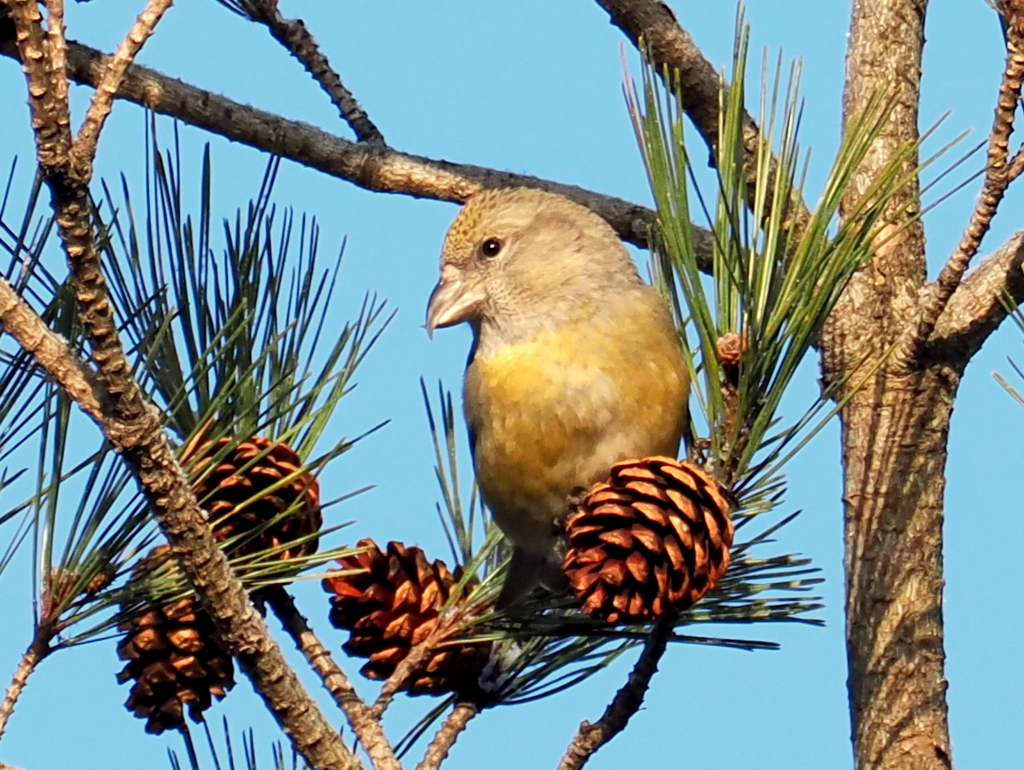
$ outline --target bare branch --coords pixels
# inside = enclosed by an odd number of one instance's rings
[[[46,0],[47,14],[47,34],[48,56],[50,66],[51,85],[53,97],[57,102],[66,101],[68,96],[68,82],[66,74],[66,45],[63,0]]]
[[[407,154],[390,149],[347,141],[312,126],[245,105],[137,65],[130,68],[116,96],[235,141],[276,154],[373,191],[462,203],[478,190],[514,186],[534,187],[565,195],[605,218],[623,240],[646,249],[648,231],[655,218],[650,209],[621,199],[540,178]],[[69,77],[80,84],[94,85],[100,80],[107,57],[93,48],[70,42],[68,54]],[[710,266],[713,241],[708,230],[694,226],[696,245],[703,265]],[[19,60],[19,55],[13,42],[0,39],[0,53]]]
[[[1024,231],[1020,231],[967,275],[939,318],[924,353],[925,358],[949,361],[960,367],[964,366],[1009,313],[1009,308],[1024,302]]]
[[[18,699],[26,684],[28,679],[40,662],[52,652],[50,644],[54,634],[53,628],[43,627],[38,627],[31,643],[23,655],[15,671],[10,684],[0,705],[0,738],[2,738],[7,724],[13,712]]]
[[[931,336],[937,321],[959,285],[971,261],[976,254],[1011,181],[1016,159],[1009,165],[1009,141],[1024,82],[1024,0],[1008,0],[1003,4],[1006,23],[1006,63],[999,89],[994,121],[989,137],[987,167],[981,193],[957,248],[943,267],[936,282],[924,289],[921,311],[894,354],[891,362],[899,370],[905,370],[918,363],[918,353]]]
[[[629,720],[641,708],[644,697],[671,635],[675,620],[674,616],[663,620],[653,629],[647,639],[643,650],[625,685],[618,691],[598,722],[591,724],[586,721],[582,722],[559,764],[558,770],[580,770],[597,750],[625,728]]]
[[[70,142],[69,124],[70,120],[67,101],[56,98],[59,89],[53,87],[49,58],[47,52],[50,46],[44,35],[41,23],[42,19],[36,0],[4,0],[15,29],[16,45],[5,46],[5,52],[16,53],[16,57],[22,62],[27,81],[30,107],[39,163],[45,169],[56,167],[66,157]],[[61,27],[57,26],[51,32],[58,33]]]
[[[149,0],[146,7],[138,17],[134,25],[121,42],[116,52],[108,61],[102,78],[96,86],[86,117],[79,131],[71,151],[73,165],[81,178],[90,180],[92,163],[95,156],[96,146],[103,124],[111,109],[113,101],[127,70],[146,41],[150,37],[163,14],[171,4],[173,0]],[[55,60],[53,66],[58,67]]]
[[[435,736],[428,748],[422,761],[417,766],[416,770],[438,770],[448,755],[455,742],[470,720],[479,713],[479,708],[475,703],[457,703],[448,717]]]
[[[440,638],[439,632],[440,624],[428,636],[424,641],[412,647],[407,654],[397,665],[394,671],[385,681],[371,710],[374,719],[380,719],[404,684],[424,663],[437,646]]]
[[[4,331],[12,335],[23,348],[34,356],[36,363],[49,373],[76,403],[98,424],[103,421],[103,409],[101,405],[104,390],[98,383],[94,372],[73,353],[64,339],[52,331],[33,309],[26,304],[7,281],[0,277],[0,322]]]
[[[287,632],[296,644],[346,717],[357,738],[369,757],[376,770],[401,770],[401,766],[380,724],[364,701],[357,695],[350,681],[309,626],[307,620],[298,610],[292,598],[283,587],[277,587],[266,590],[265,595],[269,604]]]
[[[338,74],[334,71],[311,33],[301,19],[284,19],[280,13],[277,0],[252,0],[239,4],[250,19],[266,26],[274,38],[299,61],[327,94],[338,109],[341,117],[352,129],[358,141],[374,145],[386,145],[381,133],[351,93],[343,84]]]

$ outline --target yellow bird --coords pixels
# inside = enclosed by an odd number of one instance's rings
[[[528,188],[480,192],[469,200],[449,228],[441,255],[441,277],[429,300],[426,328],[431,335],[436,328],[468,321],[475,336],[464,380],[464,407],[480,491],[497,524],[514,547],[510,571],[498,603],[503,606],[516,602],[539,583],[556,592],[564,587],[557,522],[566,515],[568,496],[605,478],[612,464],[621,459],[676,454],[686,425],[689,378],[674,324],[662,297],[641,279],[631,258],[612,228],[595,213],[561,196]]]

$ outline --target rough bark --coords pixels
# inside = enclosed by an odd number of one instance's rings
[[[924,232],[920,222],[908,225],[880,247],[868,265],[854,277],[825,330],[821,353],[826,382],[855,382],[877,364],[877,371],[846,405],[841,414],[844,487],[847,648],[852,735],[857,770],[948,770],[951,766],[944,670],[942,611],[942,538],[944,475],[950,415],[965,360],[918,360],[908,373],[888,366],[884,357],[918,309],[918,293],[925,280]],[[861,167],[848,207],[866,190],[874,174],[907,143],[918,140],[918,111],[926,0],[854,0],[843,116],[848,121],[876,91],[894,95],[891,119]],[[918,185],[910,184],[889,210],[887,236],[918,212]]]
[[[415,770],[438,770],[448,756],[459,735],[464,731],[469,721],[479,713],[479,707],[473,703],[457,703],[448,717],[437,733],[429,746],[423,759]]]
[[[844,412],[842,436],[845,483],[846,608],[850,706],[857,769],[948,770],[951,766],[945,693],[942,600],[942,539],[944,476],[950,415],[961,372],[951,366],[935,363],[925,371],[900,378],[882,376],[856,394]]]
[[[268,603],[311,667],[320,677],[323,684],[347,719],[353,731],[369,757],[375,770],[401,770],[401,766],[378,718],[374,716],[371,709],[356,693],[349,679],[334,660],[331,654],[309,626],[307,620],[299,611],[292,598],[283,587],[277,586],[263,592]]]
[[[43,627],[38,629],[30,645],[22,657],[13,675],[4,697],[0,704],[0,738],[2,738],[9,720],[29,678],[40,662],[52,652],[51,643],[53,636],[52,627]]]

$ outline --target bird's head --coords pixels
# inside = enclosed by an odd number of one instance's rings
[[[560,195],[524,188],[480,192],[467,202],[448,230],[441,256],[441,279],[430,296],[425,327],[431,335],[434,329],[468,321],[478,333],[482,327],[491,327],[508,341],[535,333],[537,329],[562,319],[590,314],[605,293],[623,290],[641,283],[632,260],[612,228],[596,214]]]

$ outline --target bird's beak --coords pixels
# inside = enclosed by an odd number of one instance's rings
[[[484,287],[479,280],[467,280],[460,275],[452,273],[446,275],[442,272],[442,278],[432,291],[428,304],[425,329],[431,337],[436,328],[451,326],[470,319],[486,297]]]

